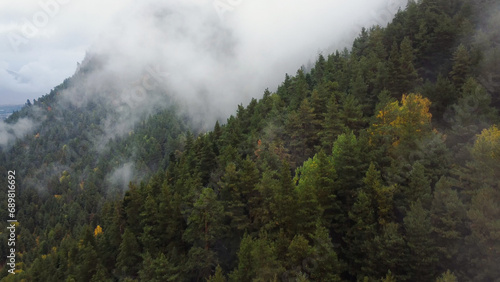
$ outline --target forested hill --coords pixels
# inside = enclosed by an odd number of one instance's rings
[[[447,0],[422,0],[399,12],[387,27],[373,27],[362,30],[351,49],[319,56],[312,70],[299,69],[294,76],[287,75],[275,93],[266,90],[260,99],[253,99],[245,108],[242,104],[224,124],[215,123],[213,131],[197,134],[187,131],[185,122],[171,111],[162,111],[139,124],[134,131],[112,141],[98,152],[84,151],[94,146],[72,146],[86,140],[70,130],[92,134],[102,123],[91,119],[104,116],[98,102],[80,110],[76,108],[66,117],[40,127],[45,131],[20,141],[1,155],[5,170],[12,164],[25,174],[24,189],[19,193],[18,274],[9,276],[5,266],[1,275],[7,281],[253,281],[494,281],[500,280],[500,186],[498,180],[500,176],[500,80],[500,8],[497,1]],[[110,177],[118,167],[126,171],[127,163],[117,161],[121,155],[144,177],[142,182],[132,182],[122,197],[118,188],[107,193]],[[44,190],[38,191],[29,185],[47,176],[35,173],[51,166],[53,173]],[[41,99],[33,106],[47,111],[45,122],[56,109]],[[6,257],[6,243],[1,243],[2,257]]]

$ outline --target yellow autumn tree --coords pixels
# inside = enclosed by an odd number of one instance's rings
[[[98,224],[94,231],[94,236],[96,237],[101,234],[103,233],[102,227],[99,225]]]
[[[377,114],[377,118],[374,124],[372,125],[371,134],[375,134],[385,136],[390,136],[394,146],[398,146],[401,142],[405,142],[409,140],[414,140],[431,132],[431,120],[432,116],[429,112],[429,108],[431,103],[428,99],[423,97],[419,94],[413,94],[403,95],[401,102],[396,101],[388,104]]]
[[[484,129],[481,134],[478,135],[476,140],[471,150],[471,153],[474,159],[474,165],[481,174],[488,175],[489,177],[496,176],[500,176],[500,131],[497,126],[494,125],[487,129]]]

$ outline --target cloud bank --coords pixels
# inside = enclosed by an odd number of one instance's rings
[[[384,26],[400,8],[406,5],[406,0],[359,0],[344,2],[329,0],[308,1],[304,0],[249,0],[110,1],[103,4],[96,0],[86,2],[67,0],[43,0],[36,5],[29,1],[21,1],[12,7],[0,4],[6,19],[0,23],[0,34],[6,36],[0,48],[13,57],[0,59],[0,104],[24,93],[33,93],[61,83],[60,75],[67,72],[68,62],[83,50],[87,51],[89,60],[99,60],[100,66],[75,83],[73,87],[61,94],[62,102],[81,107],[90,102],[101,103],[109,106],[111,114],[102,121],[106,134],[98,143],[106,143],[107,138],[128,133],[138,121],[158,108],[165,108],[174,101],[183,106],[184,111],[204,128],[210,128],[216,120],[223,120],[235,111],[237,104],[247,104],[252,97],[260,97],[265,88],[275,89],[287,73],[294,74],[301,65],[314,61],[319,53],[327,53],[350,46],[362,27],[377,24]],[[37,32],[28,33],[30,24]],[[12,38],[18,39],[13,47]]]
[[[160,2],[151,0],[133,4],[121,10],[115,20],[90,48],[90,53],[103,58],[103,67],[95,72],[86,84],[79,85],[64,95],[77,104],[99,97],[109,99],[108,103],[123,105],[135,112],[133,116],[141,116],[154,106],[162,105],[167,96],[184,105],[191,117],[208,125],[233,113],[237,104],[245,104],[253,97],[260,97],[266,87],[274,89],[287,73],[293,74],[303,64],[314,60],[320,52],[348,46],[364,24],[386,24],[404,1],[355,1],[340,4],[336,1],[319,0],[313,3],[304,0],[286,1],[279,0],[269,1],[204,1],[196,0]],[[126,120],[135,121],[132,116],[127,115]]]

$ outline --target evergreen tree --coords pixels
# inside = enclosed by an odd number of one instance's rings
[[[452,189],[452,183],[450,179],[442,177],[436,185],[432,204],[431,217],[433,236],[435,238],[438,252],[440,265],[442,270],[447,269],[453,269],[460,270],[456,268],[463,263],[464,253],[464,239],[467,231],[466,224],[466,209],[456,191]]]
[[[214,248],[215,243],[223,237],[226,228],[223,224],[224,208],[222,204],[217,200],[214,191],[210,188],[204,188],[199,197],[194,204],[191,213],[188,218],[188,225],[183,235],[183,240],[194,245],[189,251],[188,258],[187,271],[199,280],[201,277],[208,278],[218,261]]]
[[[497,220],[500,216],[500,207],[498,203],[500,196],[499,190],[487,186],[478,191],[473,198],[467,214],[470,221],[470,234],[467,238],[468,248],[470,252],[468,258],[471,265],[469,276],[471,280],[480,281],[494,281],[500,277],[500,271],[498,267],[500,261],[500,257],[497,255],[500,251],[500,241],[497,235],[500,231],[500,225]]]
[[[455,52],[454,51],[453,58],[453,62],[454,62],[452,71],[450,72],[450,76],[454,85],[456,89],[461,89],[466,80],[470,73],[471,63],[471,59],[468,51],[466,47],[461,43]]]
[[[346,215],[353,203],[356,196],[356,189],[361,186],[364,169],[363,170],[364,165],[362,162],[360,155],[360,149],[356,136],[352,133],[341,134],[334,143],[332,156],[333,160],[333,165],[338,177],[337,183],[339,188],[337,195],[339,199],[344,205],[343,209]]]
[[[327,108],[322,126],[323,130],[320,133],[322,146],[328,151],[331,151],[333,144],[339,135],[345,131],[345,124],[343,123],[342,116],[337,100],[337,95],[332,94],[328,101]]]
[[[405,238],[410,251],[410,255],[408,259],[409,265],[409,277],[419,281],[429,281],[434,277],[435,277],[437,257],[434,239],[432,236],[432,228],[429,211],[424,208],[419,200],[418,200],[412,204],[404,220],[405,234]]]
[[[272,199],[270,204],[271,212],[273,215],[273,220],[277,228],[283,228],[288,235],[293,235],[296,231],[296,226],[297,222],[295,221],[297,212],[296,205],[296,196],[292,181],[290,169],[288,162],[284,161],[281,168],[279,176],[279,183],[276,187],[276,189],[273,193]]]
[[[173,265],[162,252],[155,259],[147,252],[143,257],[143,262],[141,270],[139,270],[139,277],[141,281],[150,281],[154,282],[167,281],[175,281],[180,279],[181,274],[178,268],[174,267]]]
[[[327,229],[318,225],[312,237],[312,242],[313,244],[311,252],[311,257],[314,267],[310,267],[308,272],[311,279],[319,281],[341,281],[341,273],[345,270],[345,265],[338,257],[333,245]]]
[[[373,261],[378,271],[379,276],[383,276],[388,271],[392,272],[389,276],[398,281],[406,281],[409,277],[408,269],[409,267],[409,255],[408,248],[404,239],[399,230],[399,224],[391,222],[383,226],[381,234],[374,239],[374,246],[376,246],[376,257]]]
[[[409,178],[409,183],[405,186],[400,186],[401,192],[398,198],[404,200],[402,201],[398,200],[398,209],[404,214],[410,207],[415,202],[419,201],[425,209],[430,209],[431,202],[432,198],[431,186],[429,181],[426,177],[424,167],[420,162],[415,162],[412,167]]]
[[[341,115],[341,117],[346,127],[356,132],[363,128],[366,124],[366,120],[363,116],[363,112],[362,107],[357,99],[352,95],[345,95],[343,101]]]
[[[437,282],[458,282],[458,280],[456,276],[449,270],[448,270],[440,276],[436,281]]]
[[[119,275],[123,277],[135,277],[139,269],[140,261],[141,261],[140,254],[140,247],[135,236],[128,227],[122,235],[122,241],[119,248],[119,251],[116,262],[116,269]]]
[[[491,102],[491,97],[482,86],[477,83],[473,78],[469,78],[462,87],[462,91],[457,103],[457,104],[451,106],[453,113],[451,120],[450,140],[448,142],[454,145],[466,144],[474,135],[480,133],[481,130],[488,127],[498,120],[496,109],[490,106]]]
[[[209,282],[225,282],[227,281],[224,275],[221,267],[219,266],[221,265],[217,265],[214,275],[210,276],[210,278],[206,281]]]
[[[348,248],[345,252],[349,259],[349,271],[351,275],[356,276],[361,279],[365,276],[371,276],[375,270],[371,264],[374,262],[375,256],[373,243],[376,233],[376,219],[370,197],[364,190],[360,190],[357,196],[357,199],[349,213],[349,218],[352,224],[345,237]]]
[[[411,40],[406,36],[401,43],[400,48],[400,60],[399,58],[400,66],[398,79],[399,81],[399,86],[400,94],[408,93],[412,91],[417,85],[420,81],[418,74],[414,66],[414,62],[415,58]]]

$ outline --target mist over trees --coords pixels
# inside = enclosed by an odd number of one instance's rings
[[[73,77],[7,119],[9,125],[30,117],[41,121],[28,135],[0,149],[0,172],[15,168],[22,177],[19,181],[16,275],[9,275],[4,265],[0,274],[4,281],[250,281],[497,281],[500,277],[500,189],[498,180],[500,176],[500,86],[497,79],[499,63],[498,20],[500,13],[494,1],[448,0],[410,1],[386,27],[376,26],[361,30],[350,49],[319,55],[311,69],[299,68],[295,75],[287,75],[275,91],[265,90],[261,98],[239,105],[225,123],[216,122],[211,130],[201,130],[162,88],[145,89],[166,104],[134,117],[135,126],[118,128],[107,136],[106,130],[117,127],[131,103],[118,100],[115,109],[107,107],[113,102],[113,84],[106,90],[111,96],[102,101],[86,101],[80,106],[63,95],[64,91],[91,80],[101,58],[91,56]],[[6,232],[0,234],[0,254],[4,259],[8,253]],[[0,195],[0,201],[7,202],[5,193]],[[3,219],[8,211],[0,210]]]

